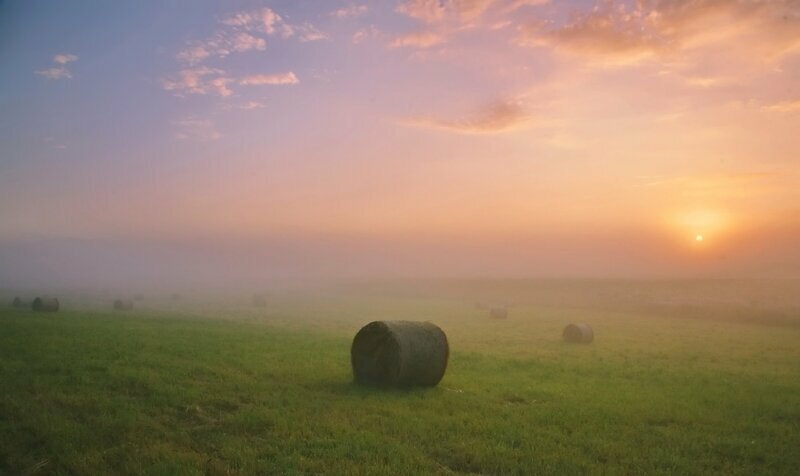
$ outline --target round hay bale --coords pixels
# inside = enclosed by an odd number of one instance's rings
[[[508,309],[506,308],[499,308],[495,307],[497,308],[491,308],[489,314],[491,319],[506,319],[508,316]]]
[[[587,344],[593,341],[594,336],[592,328],[586,324],[569,324],[564,328],[563,335],[564,341],[568,343],[580,343]]]
[[[32,301],[23,299],[17,296],[12,302],[12,307],[19,308],[30,308],[32,304]]]
[[[138,293],[134,295],[133,299],[137,301],[143,301],[144,299],[144,295],[140,293]]]
[[[131,300],[118,299],[114,301],[113,307],[115,311],[129,311],[133,310],[133,301]]]
[[[254,295],[252,301],[253,306],[258,307],[266,307],[267,303],[266,297],[262,295]]]
[[[38,297],[33,300],[32,305],[32,310],[39,312],[58,312],[60,305],[58,298]]]
[[[443,377],[446,369],[449,355],[449,347],[446,335],[438,326],[428,322],[404,321],[375,321],[365,326],[356,334],[351,347],[351,360],[354,376],[357,383],[372,385],[404,387],[413,386],[435,386]]]

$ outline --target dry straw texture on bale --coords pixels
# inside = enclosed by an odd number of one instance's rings
[[[384,386],[435,386],[443,377],[446,369],[449,355],[449,347],[446,335],[438,326],[427,322],[403,321],[375,321],[362,328],[354,338],[351,349],[351,361],[356,382],[366,384]]]
[[[59,300],[55,298],[43,297],[37,297],[32,304],[32,310],[40,312],[58,312],[60,305]]]
[[[506,319],[508,316],[508,312],[507,308],[492,308],[490,311],[490,318],[495,319]]]
[[[113,306],[114,310],[121,311],[128,311],[133,310],[133,300],[128,300],[118,299],[114,301]]]
[[[13,301],[12,302],[12,306],[16,308],[30,308],[32,304],[32,302],[28,300],[25,300],[19,297],[15,297]]]
[[[563,331],[563,338],[565,342],[572,343],[582,343],[587,344],[592,342],[594,336],[592,328],[586,324],[568,324]]]

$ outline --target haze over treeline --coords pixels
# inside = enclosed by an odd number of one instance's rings
[[[0,287],[53,287],[172,288],[189,286],[210,287],[256,287],[271,283],[357,278],[625,278],[648,279],[675,278],[797,278],[800,266],[794,242],[764,242],[761,248],[733,252],[723,249],[700,258],[689,252],[663,253],[670,243],[659,242],[647,247],[633,237],[594,236],[492,240],[467,239],[409,240],[330,237],[290,237],[255,240],[162,240],[34,239],[3,242],[0,246]]]

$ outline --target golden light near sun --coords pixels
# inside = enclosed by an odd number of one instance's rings
[[[668,219],[668,226],[677,233],[677,236],[681,236],[680,240],[690,239],[693,245],[705,245],[706,239],[709,233],[716,235],[729,231],[732,225],[732,218],[728,213],[721,211],[700,208],[676,213]]]

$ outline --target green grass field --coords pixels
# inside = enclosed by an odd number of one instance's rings
[[[538,299],[521,284],[507,293],[517,302],[506,321],[492,321],[468,299],[453,290],[387,292],[384,288],[274,297],[264,310],[215,302],[184,309],[147,300],[135,312],[121,313],[67,304],[59,314],[39,314],[7,308],[0,311],[0,473],[7,474],[308,474],[418,474],[423,473],[536,474],[622,473],[627,474],[797,474],[800,469],[800,314],[794,302],[772,309],[714,302],[664,306],[645,291],[624,298],[593,287],[595,299]],[[359,327],[375,319],[413,319],[434,321],[447,332],[451,348],[450,364],[442,383],[431,389],[383,390],[354,386],[349,363],[349,343]],[[597,338],[591,346],[567,345],[559,340],[562,327],[572,321],[592,324]]]

